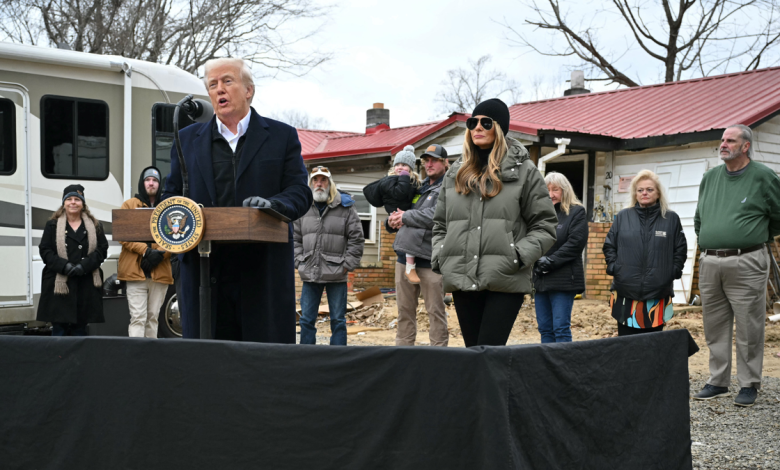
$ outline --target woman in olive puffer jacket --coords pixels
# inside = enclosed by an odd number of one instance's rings
[[[555,242],[556,215],[542,176],[530,159],[527,150],[517,141],[505,138],[509,125],[509,110],[503,102],[494,98],[479,104],[467,121],[462,158],[446,173],[434,216],[432,266],[434,271],[442,274],[444,292],[451,292],[466,346],[485,345],[505,345],[526,293],[531,293],[531,270],[534,264]]]

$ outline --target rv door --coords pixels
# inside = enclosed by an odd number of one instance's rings
[[[25,307],[33,305],[32,281],[31,276],[33,250],[31,236],[31,199],[30,195],[29,154],[30,145],[29,134],[29,98],[26,88],[21,85],[0,82],[0,259],[3,267],[0,271],[0,323],[32,320],[28,317],[32,309],[5,309],[9,307]],[[6,318],[8,313],[14,317],[21,315],[26,318]]]

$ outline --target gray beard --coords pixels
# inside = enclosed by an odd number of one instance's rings
[[[736,159],[741,153],[729,151],[729,155],[727,156],[722,156],[721,154],[721,159],[724,161],[730,161]]]
[[[323,190],[315,189],[313,191],[313,198],[315,202],[320,202],[318,203],[326,202],[328,198],[329,194],[329,193]]]

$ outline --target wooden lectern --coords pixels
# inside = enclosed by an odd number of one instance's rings
[[[201,258],[201,279],[200,312],[201,338],[213,339],[211,332],[212,320],[210,286],[208,288],[210,243],[213,241],[223,243],[287,243],[289,239],[289,219],[273,211],[246,207],[202,208],[205,221],[201,240],[198,248]],[[154,242],[150,225],[153,209],[144,207],[143,209],[118,209],[112,211],[113,241],[141,242]]]

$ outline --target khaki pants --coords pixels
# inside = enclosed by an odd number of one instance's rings
[[[421,291],[425,304],[425,308],[429,315],[430,323],[429,338],[431,346],[441,346],[446,347],[449,340],[446,314],[442,290],[442,277],[434,272],[429,268],[417,268],[416,271],[420,279],[420,284],[416,285],[409,283],[405,276],[405,265],[396,262],[395,277],[397,304],[398,310],[396,346],[413,346],[416,340],[417,330],[417,322],[416,311]]]
[[[729,387],[731,379],[732,352],[732,334],[734,321],[736,324],[736,340],[737,378],[739,386],[761,388],[766,310],[765,300],[768,276],[769,260],[767,251],[763,249],[736,256],[724,257],[702,254],[700,259],[699,284],[703,309],[703,322],[706,341],[710,351],[709,363],[710,377],[707,383],[721,387]]]
[[[149,278],[144,281],[127,281],[127,296],[130,315],[130,323],[128,332],[130,337],[139,337],[156,338],[158,329],[158,317],[160,309],[167,293],[168,285],[155,282]]]

